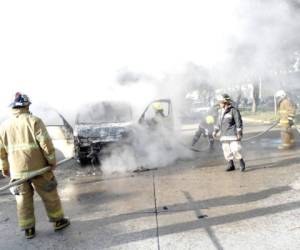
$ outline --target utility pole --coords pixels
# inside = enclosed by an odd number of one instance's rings
[[[263,99],[262,98],[262,80],[260,75],[259,77],[259,100]]]

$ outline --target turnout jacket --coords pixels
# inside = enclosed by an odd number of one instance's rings
[[[289,122],[289,120],[294,121],[295,116],[296,112],[296,106],[292,101],[287,98],[284,98],[279,104],[279,111],[280,125],[283,127],[290,127]]]
[[[41,119],[31,114],[28,108],[22,108],[18,109],[12,109],[13,113],[13,117],[7,120],[1,125],[0,132],[0,169],[9,170],[12,179],[18,179],[26,177],[33,172],[42,168],[48,165],[55,165],[56,163],[55,150],[51,138],[50,138],[45,126]]]
[[[239,110],[231,105],[225,109],[221,109],[219,110],[218,121],[215,127],[215,131],[216,133],[220,131],[221,133],[220,141],[233,141],[237,140],[237,136],[238,132],[241,136],[242,135],[243,129],[243,123]]]

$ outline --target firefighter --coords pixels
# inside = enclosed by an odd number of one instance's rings
[[[154,102],[152,105],[153,108],[155,112],[155,118],[158,119],[165,118],[165,115],[163,111],[163,108],[160,102]]]
[[[147,123],[154,129],[158,129],[156,128],[160,127],[164,125],[164,120],[166,117],[164,113],[164,110],[160,102],[155,102],[151,104],[154,111],[154,117],[150,119],[151,120]]]
[[[241,171],[245,171],[245,162],[241,153],[241,141],[243,133],[243,124],[242,119],[240,113],[238,109],[232,105],[232,101],[229,95],[224,94],[218,98],[218,102],[220,107],[219,112],[218,120],[213,133],[214,139],[220,131],[220,140],[222,144],[223,153],[225,158],[228,163],[226,171],[231,171],[235,170],[234,159],[239,160],[240,168]]]
[[[70,221],[65,217],[59,196],[57,190],[57,183],[53,171],[56,166],[56,161],[55,150],[53,146],[52,141],[41,119],[32,115],[29,110],[30,101],[27,95],[17,92],[11,105],[13,116],[2,124],[0,132],[0,169],[2,169],[4,176],[11,178],[11,182],[24,178],[38,170],[48,165],[52,167],[51,171],[45,173],[15,187],[12,191],[16,198],[18,219],[20,228],[25,231],[25,238],[30,239],[35,236],[35,221],[33,197],[35,191],[39,194],[45,206],[49,220],[54,226],[55,231],[61,230],[69,225]]]
[[[295,146],[294,135],[292,129],[293,124],[294,126],[294,122],[296,110],[296,105],[288,98],[287,94],[284,90],[280,90],[276,92],[275,97],[278,102],[279,121],[281,128],[281,136],[282,144],[277,148],[280,149],[289,149],[294,147]]]
[[[213,148],[214,143],[214,139],[212,134],[214,130],[215,118],[214,109],[212,108],[207,114],[207,115],[200,120],[200,123],[198,129],[195,134],[192,141],[192,146],[194,146],[198,141],[202,135],[208,139],[209,147],[210,150],[214,149]]]

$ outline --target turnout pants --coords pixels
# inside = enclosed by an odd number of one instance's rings
[[[281,130],[281,135],[282,145],[280,145],[284,148],[288,148],[286,149],[293,147],[295,144],[294,135],[292,129],[293,128],[286,127],[282,127]]]
[[[46,209],[47,214],[50,222],[54,222],[63,219],[64,215],[59,196],[56,188],[57,182],[51,170],[40,176],[36,177],[29,181],[17,186],[17,194],[15,195],[17,204],[17,212],[19,221],[19,225],[22,230],[27,229],[35,226],[34,203],[33,196],[34,198],[34,190],[38,193],[42,200]]]
[[[229,161],[235,159],[239,160],[243,158],[241,152],[242,147],[240,141],[222,141],[222,147],[224,156],[227,161]]]

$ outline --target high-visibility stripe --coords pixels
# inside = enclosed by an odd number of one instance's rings
[[[287,120],[280,120],[280,123],[284,124],[288,124],[290,122]]]
[[[36,173],[36,172],[40,170],[40,169],[36,170],[23,172],[16,172],[16,173],[12,171],[11,173],[11,177],[14,179],[20,179],[27,178],[27,177],[32,175]]]
[[[54,212],[48,212],[48,217],[52,219],[55,219],[63,217],[64,213],[62,209],[60,209]]]
[[[35,218],[30,218],[26,219],[19,219],[19,224],[22,229],[26,229],[34,226],[35,224]]]
[[[8,151],[10,152],[19,151],[28,150],[37,149],[40,147],[35,143],[30,143],[26,144],[22,144],[8,145]]]
[[[220,141],[236,141],[237,140],[237,136],[221,136]]]

